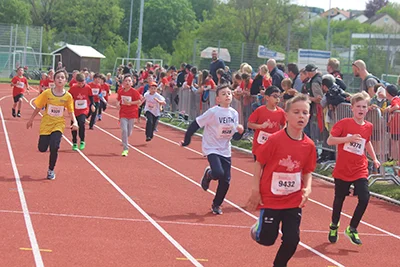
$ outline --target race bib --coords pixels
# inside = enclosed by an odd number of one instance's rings
[[[99,88],[92,88],[92,93],[95,97],[96,96],[99,94],[100,90]]]
[[[125,105],[131,102],[132,101],[132,97],[130,96],[121,96],[121,98],[122,104],[126,104]]]
[[[345,143],[343,149],[344,150],[351,153],[359,155],[363,155],[364,153],[366,141],[367,140],[363,138],[358,142],[353,142]],[[349,136],[353,136],[350,134],[346,135]]]
[[[75,109],[86,109],[87,107],[87,100],[75,100]]]
[[[107,91],[102,91],[102,96],[105,97],[107,96]]]
[[[211,86],[204,86],[204,90],[206,90],[206,91],[211,89]]]
[[[148,106],[148,109],[154,109],[155,108],[155,104],[150,102],[146,102]]]
[[[301,174],[300,172],[296,173],[282,173],[274,172],[272,176],[271,188],[271,192],[276,195],[288,195],[298,191],[301,189]]]
[[[18,83],[17,81],[16,87],[21,88],[23,89],[25,86],[25,84],[23,82],[19,81]]]
[[[260,144],[264,144],[268,139],[271,134],[263,131],[260,131],[258,136],[257,141]]]
[[[62,117],[64,112],[64,106],[60,106],[48,105],[47,111],[48,115],[52,116],[53,117]]]
[[[221,124],[218,129],[218,137],[221,138],[230,138],[234,133],[233,129],[233,125],[229,124]]]
[[[49,87],[52,89],[56,88],[55,87],[55,83],[49,83]]]

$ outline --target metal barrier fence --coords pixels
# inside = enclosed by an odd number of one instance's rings
[[[370,109],[367,114],[366,119],[374,125],[371,141],[378,159],[382,164],[378,171],[370,169],[371,174],[369,178],[371,185],[378,181],[391,181],[400,186],[400,111],[396,111],[392,113],[383,112],[379,109]],[[215,105],[215,91],[210,91],[208,100],[203,102],[202,98],[203,90],[193,88],[180,88],[176,91],[163,92],[167,103],[165,110],[162,116],[167,118],[180,124],[188,124],[211,107]],[[318,112],[316,108],[312,109],[310,120],[310,137],[315,143],[318,150],[332,153],[333,155],[337,154],[337,148],[334,146],[328,146],[326,142],[330,131],[333,125],[338,121],[345,118],[351,118],[353,115],[350,103],[341,103],[334,110],[324,109],[322,115],[324,119],[323,130],[318,123]],[[247,129],[247,120],[251,113],[260,103],[254,104],[254,98],[250,97],[241,96],[234,97],[231,105],[239,114],[239,121]],[[322,163],[322,169],[327,169],[333,167],[335,163],[334,156],[331,160],[328,160]],[[252,136],[246,135],[245,139],[252,140]],[[281,102],[279,106],[283,107],[285,103]]]

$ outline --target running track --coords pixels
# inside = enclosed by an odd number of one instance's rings
[[[40,115],[36,118],[33,129],[26,130],[26,123],[33,110],[29,103],[36,94],[27,95],[21,112],[23,118],[12,118],[11,113],[12,99],[9,85],[2,84],[0,88],[0,151],[0,192],[2,199],[0,206],[0,266],[219,266],[272,266],[272,262],[280,243],[279,238],[274,246],[266,248],[258,245],[250,238],[249,227],[255,222],[256,214],[249,213],[242,208],[247,201],[251,186],[252,159],[250,155],[234,151],[231,187],[223,207],[224,214],[220,216],[211,215],[210,208],[216,184],[212,183],[209,192],[203,192],[198,183],[208,161],[201,156],[201,138],[195,137],[189,148],[179,147],[178,143],[183,137],[183,133],[160,124],[156,137],[146,144],[143,130],[144,120],[138,124],[130,138],[130,152],[127,158],[121,157],[120,131],[117,120],[118,112],[111,105],[93,131],[87,131],[86,149],[82,153],[71,151],[71,135],[69,130],[65,130],[65,137],[62,141],[56,170],[57,178],[53,181],[45,180],[49,153],[40,154],[37,150]],[[400,207],[372,198],[359,230],[364,244],[361,248],[354,246],[341,234],[337,244],[332,245],[327,242],[327,231],[331,214],[330,207],[333,196],[333,188],[331,184],[314,179],[312,197],[303,211],[301,242],[289,266],[398,266],[397,254],[400,250]],[[356,198],[348,198],[345,203],[341,223],[341,232],[347,226],[356,202]],[[115,105],[115,98],[111,97],[110,104]]]

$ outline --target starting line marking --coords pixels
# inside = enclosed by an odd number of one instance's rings
[[[19,248],[20,250],[25,251],[32,251],[32,248]],[[44,252],[52,252],[52,250],[48,249],[39,249],[39,251]]]

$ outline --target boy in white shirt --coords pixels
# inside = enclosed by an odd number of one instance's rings
[[[144,94],[145,102],[145,107],[144,109],[146,118],[147,118],[145,135],[146,133],[146,142],[150,141],[153,137],[153,133],[157,124],[157,122],[160,116],[160,106],[166,104],[165,99],[165,98],[158,93],[157,92],[157,84],[154,82],[152,82],[148,91]]]
[[[202,115],[196,118],[187,130],[182,146],[189,146],[192,136],[199,128],[204,127],[204,131],[202,141],[202,146],[203,154],[206,155],[210,166],[206,167],[204,174],[201,180],[201,186],[205,191],[208,190],[211,180],[218,180],[218,185],[215,197],[212,206],[212,212],[218,215],[222,214],[221,206],[228,191],[231,177],[230,173],[231,169],[231,138],[238,140],[242,137],[244,130],[243,126],[239,124],[238,112],[231,107],[232,97],[232,91],[226,83],[217,88],[216,95],[216,100],[219,105],[211,108]]]

